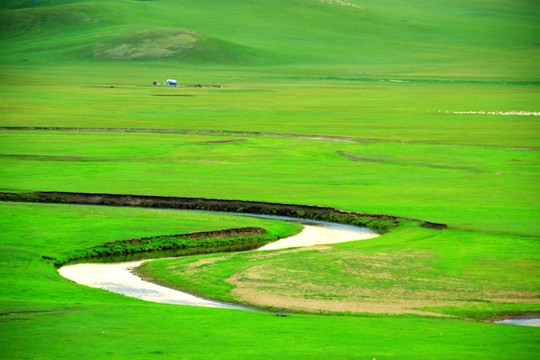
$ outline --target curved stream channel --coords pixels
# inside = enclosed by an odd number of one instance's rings
[[[83,285],[98,288],[148,301],[164,303],[208,307],[214,307],[258,311],[257,309],[221,302],[214,300],[200,297],[143,280],[131,272],[132,269],[147,261],[159,260],[161,258],[111,263],[84,263],[64,266],[58,270],[61,275],[66,278]],[[226,213],[220,212],[222,214],[229,214],[239,216],[246,216],[295,222],[303,225],[304,229],[298,234],[263,246],[255,251],[260,251],[282,249],[294,247],[300,247],[368,239],[380,236],[376,232],[370,229],[321,221],[307,220],[287,217],[251,214]],[[513,325],[540,326],[540,319],[532,318],[530,319],[512,319],[496,321],[496,323]]]
[[[163,303],[210,307],[216,307],[233,309],[256,310],[251,308],[221,302],[196,296],[191,294],[145,281],[130,271],[144,262],[160,259],[145,259],[133,261],[110,263],[84,263],[64,266],[58,270],[61,275],[66,278],[83,285],[98,288],[148,301]],[[309,220],[278,216],[230,213],[221,213],[242,216],[246,216],[288,221],[301,224],[305,227],[299,234],[265,245],[254,251],[272,250],[343,242],[368,239],[380,236],[376,232],[370,229],[321,221]]]

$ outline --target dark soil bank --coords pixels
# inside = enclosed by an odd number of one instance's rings
[[[89,248],[64,253],[58,256],[42,255],[43,260],[52,261],[54,265],[58,267],[73,261],[96,259],[108,259],[112,262],[123,260],[127,262],[126,255],[133,259],[158,257],[179,256],[234,251],[241,251],[255,249],[265,244],[270,240],[260,236],[267,234],[265,229],[254,227],[237,228],[170,235],[161,235],[108,242]],[[143,255],[149,253],[153,255]]]
[[[63,203],[94,205],[122,206],[160,208],[195,210],[204,210],[262,214],[314,219],[369,227],[383,233],[398,225],[400,220],[409,220],[419,222],[424,227],[442,230],[447,228],[447,225],[389,215],[360,213],[344,211],[328,207],[251,201],[196,198],[111,194],[62,192],[36,192],[23,194],[7,193],[0,193],[0,200],[8,201]]]
[[[242,228],[235,228],[219,230],[195,232],[183,234],[167,235],[168,238],[187,238],[195,240],[210,239],[210,238],[217,239],[224,239],[236,237],[244,237],[260,235],[267,233],[265,229],[254,227],[244,227]],[[139,245],[152,240],[156,237],[144,237],[142,238],[130,239],[104,243],[103,245],[130,244],[134,244]]]

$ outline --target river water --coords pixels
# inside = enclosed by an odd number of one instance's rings
[[[198,306],[253,310],[249,308],[220,302],[210,299],[198,297],[188,293],[176,290],[145,281],[133,274],[131,270],[146,261],[151,261],[155,259],[111,263],[89,263],[69,265],[59,268],[59,273],[66,278],[83,285],[98,288],[148,301],[163,303]],[[303,225],[304,229],[298,234],[266,245],[258,249],[260,251],[326,244],[369,239],[380,235],[370,229],[321,221],[307,220],[277,216],[245,214],[234,214],[240,216],[247,216],[295,222]]]
[[[514,325],[529,326],[540,327],[540,319],[536,318],[532,318],[530,319],[509,319],[497,321],[495,321],[495,323],[504,324]]]

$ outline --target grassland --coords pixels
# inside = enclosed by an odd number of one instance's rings
[[[233,68],[214,68],[174,67],[169,64],[157,65],[157,72],[148,72],[148,68],[156,65],[121,64],[86,65],[58,66],[52,64],[26,65],[16,64],[1,72],[2,94],[9,102],[2,106],[2,126],[38,126],[218,130],[344,136],[388,142],[505,147],[533,147],[538,144],[534,133],[537,123],[532,116],[459,115],[443,113],[447,111],[536,111],[537,87],[533,83],[486,79],[480,78],[471,82],[458,78],[448,80],[405,78],[397,74],[375,74],[366,77],[358,73],[359,67],[339,67],[331,70],[318,67],[301,70],[300,74],[291,74],[293,67],[249,68],[245,71]],[[176,76],[182,84],[222,84],[222,89],[208,89],[153,87],[151,82]],[[396,79],[410,82],[396,83]]]
[[[459,115],[464,111],[539,111],[538,3],[534,1],[348,1],[361,8],[311,0],[187,1],[17,1],[0,1],[0,126],[22,128],[0,131],[0,192],[47,191],[104,192],[255,200],[331,206],[345,210],[405,216],[449,224],[449,231],[403,227],[372,241],[337,245],[323,251],[277,252],[262,260],[251,254],[218,255],[204,268],[192,264],[209,255],[165,264],[179,269],[191,267],[197,276],[178,276],[155,262],[153,275],[189,289],[204,279],[207,295],[246,301],[226,279],[235,276],[265,297],[278,296],[335,304],[348,297],[358,304],[376,304],[389,297],[403,312],[422,311],[477,319],[538,312],[539,150],[537,116]],[[2,273],[0,343],[5,358],[190,358],[293,358],[376,359],[537,358],[538,329],[408,314],[371,314],[374,308],[353,310],[363,316],[276,315],[153,304],[74,284],[62,278],[42,256],[57,256],[115,240],[244,226],[239,219],[188,217],[169,211],[4,203],[0,205]],[[174,133],[24,130],[29,127],[172,129],[189,131]],[[150,83],[176,77],[181,84],[217,84],[220,88],[153,87]],[[244,225],[262,227],[274,234],[291,232],[289,226],[249,220]],[[265,269],[264,280],[253,278],[257,267]],[[399,299],[415,301],[404,305]]]
[[[363,10],[322,3],[316,0],[274,0],[270,2],[258,0],[217,2],[209,0],[195,2],[166,0],[146,1],[117,0],[113,1],[71,1],[59,6],[38,6],[30,1],[22,1],[24,8],[15,9],[17,2],[4,2],[2,34],[9,47],[1,50],[0,57],[9,61],[93,62],[100,59],[99,53],[105,47],[113,53],[135,47],[155,60],[156,48],[144,48],[146,43],[137,41],[141,32],[151,30],[155,32],[179,29],[191,31],[210,39],[197,44],[194,51],[180,51],[185,42],[169,36],[163,36],[162,50],[173,49],[173,58],[165,54],[162,59],[182,64],[237,65],[353,65],[361,72],[383,72],[387,74],[420,74],[441,77],[487,77],[531,79],[531,75],[538,76],[536,40],[538,5],[533,1],[510,2],[458,1],[439,0],[435,3],[425,0],[416,0],[406,3],[396,0],[381,3],[375,0],[351,1],[362,6]],[[42,5],[52,5],[62,3],[50,1]]]
[[[376,239],[302,250],[285,250],[262,254],[256,253],[241,253],[216,256],[157,261],[143,264],[137,272],[145,277],[172,287],[186,289],[204,295],[229,301],[254,304],[265,308],[286,309],[319,313],[388,313],[449,314],[466,318],[493,318],[538,312],[540,308],[538,302],[538,245],[536,239],[509,235],[471,234],[467,232],[423,229],[411,224],[404,226]]]
[[[538,178],[537,151],[531,148],[525,149],[413,143],[360,142],[356,143],[298,139],[235,136],[231,137],[176,134],[148,134],[87,132],[24,131],[3,131],[2,181],[0,188],[10,191],[28,191],[37,190],[123,193],[184,196],[269,201],[331,206],[353,211],[391,214],[450,224],[454,229],[492,231],[535,236],[538,232],[538,199],[535,183]],[[347,154],[368,161],[356,161],[342,154]],[[245,139],[240,142],[221,142],[232,140]]]
[[[242,218],[218,215],[142,209],[108,208],[87,206],[11,203],[0,203],[4,215],[2,219],[3,282],[2,293],[2,308],[4,315],[9,312],[10,305],[19,303],[32,302],[40,291],[47,287],[49,282],[61,288],[67,284],[57,274],[54,266],[41,256],[61,259],[70,257],[74,252],[109,242],[127,239],[124,235],[128,233],[134,238],[162,235],[172,235],[204,230],[204,231],[249,226],[264,227],[272,237],[287,235],[298,231],[297,226],[291,224],[258,219]],[[61,299],[66,293],[51,297],[56,289],[41,295],[43,299]],[[34,277],[46,268],[46,274]],[[12,267],[17,265],[21,267],[16,272]],[[69,292],[72,286],[68,286],[65,291]]]
[[[441,320],[431,318],[386,316],[366,317],[292,315],[280,317],[270,313],[255,313],[235,310],[209,309],[149,303],[101,290],[81,286],[62,278],[51,264],[41,258],[42,254],[56,255],[129,235],[135,237],[177,232],[182,230],[207,229],[226,224],[230,226],[257,225],[278,233],[289,230],[278,223],[252,219],[241,220],[212,215],[186,215],[176,211],[94,207],[66,205],[2,203],[2,231],[0,311],[2,315],[0,344],[5,358],[35,359],[66,358],[93,359],[102,357],[121,359],[127,357],[150,359],[159,356],[170,358],[203,359],[218,351],[221,359],[245,359],[283,356],[289,358],[327,357],[330,353],[333,358],[346,359],[357,355],[381,358],[430,358],[435,351],[440,359],[453,359],[456,353],[483,358],[504,358],[499,353],[518,354],[525,358],[533,358],[538,347],[531,340],[537,333],[536,329],[447,319]]]

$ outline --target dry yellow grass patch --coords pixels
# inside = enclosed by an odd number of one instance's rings
[[[260,262],[292,251],[269,252],[250,255],[249,262],[256,261],[253,265],[237,272],[225,281],[234,286],[232,293],[238,300],[256,305],[312,312],[369,312],[374,313],[440,315],[417,310],[424,307],[457,306],[470,304],[475,301],[506,302],[540,303],[540,300],[533,298],[536,293],[529,291],[506,291],[483,288],[469,284],[467,280],[443,276],[436,278],[418,276],[430,269],[431,253],[406,253],[402,252],[366,254],[357,253],[352,256],[336,260],[329,265],[339,274],[333,282],[315,258],[306,258],[300,267],[285,262]],[[312,247],[292,250],[293,251],[321,250],[325,249]]]

